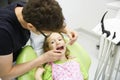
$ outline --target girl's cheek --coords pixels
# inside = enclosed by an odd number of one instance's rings
[[[52,45],[51,44],[50,49],[54,49],[54,46]]]

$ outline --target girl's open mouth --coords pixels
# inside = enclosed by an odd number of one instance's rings
[[[57,47],[56,50],[63,50],[64,48],[64,46],[60,46],[62,47]]]

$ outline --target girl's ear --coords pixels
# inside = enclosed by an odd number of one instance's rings
[[[47,41],[46,43],[46,38],[44,41],[43,47],[45,52],[48,51],[49,51],[49,47]]]
[[[49,51],[49,47],[50,46],[46,45],[45,51]]]

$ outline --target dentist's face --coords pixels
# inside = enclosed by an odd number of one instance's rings
[[[58,33],[52,33],[48,38],[47,40],[48,46],[50,50],[55,49],[53,50],[58,50],[62,53],[64,54],[66,50],[66,47],[65,42],[62,36]]]

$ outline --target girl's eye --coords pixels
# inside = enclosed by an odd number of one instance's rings
[[[54,44],[53,40],[51,43],[52,44]]]
[[[59,39],[60,42],[62,39]]]

